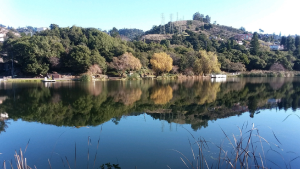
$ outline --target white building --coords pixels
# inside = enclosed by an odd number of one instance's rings
[[[284,48],[281,44],[281,46],[277,44],[273,44],[275,45],[270,45],[270,50],[283,50]]]
[[[236,41],[239,45],[243,45],[243,41]]]
[[[36,31],[39,32],[44,31],[49,29],[46,27],[39,27],[41,28],[37,28]]]
[[[5,34],[4,33],[0,33],[0,42],[3,42],[4,40]]]

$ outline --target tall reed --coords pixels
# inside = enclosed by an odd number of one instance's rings
[[[296,157],[289,161],[285,161],[282,155],[271,147],[271,144],[279,148],[278,144],[271,143],[261,136],[258,129],[253,124],[250,130],[246,130],[247,126],[244,130],[244,124],[242,128],[238,127],[239,131],[239,135],[237,136],[233,135],[231,139],[221,127],[221,129],[225,137],[225,139],[218,145],[212,142],[208,141],[201,137],[197,140],[193,135],[193,134],[186,129],[194,140],[194,142],[189,141],[188,139],[191,150],[193,160],[190,159],[182,153],[176,150],[175,151],[181,155],[180,159],[187,168],[197,169],[228,168],[235,169],[239,168],[243,169],[254,168],[258,169],[263,168],[268,168],[268,164],[269,162],[275,166],[281,167],[273,161],[266,158],[266,155],[263,144],[267,144],[271,148],[267,151],[272,151],[278,154],[282,157],[285,168],[291,168],[291,162],[300,159],[300,156]],[[212,161],[216,161],[209,163],[206,158],[208,157],[209,146],[210,144],[214,146],[218,149],[218,157]],[[231,148],[223,148],[224,142],[229,144]],[[272,131],[275,138],[277,142],[281,145],[281,143],[273,131]],[[193,145],[197,146],[196,147],[197,151],[193,150]]]

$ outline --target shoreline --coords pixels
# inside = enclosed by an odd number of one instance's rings
[[[228,75],[226,76],[228,77],[241,77],[239,78],[248,77],[291,77],[300,76],[300,71],[270,71],[259,70],[255,71],[251,71],[238,73],[230,73],[226,72],[222,74]],[[110,77],[98,79],[94,79],[90,81],[128,81],[137,80],[148,79],[165,80],[163,79],[173,80],[180,79],[178,80],[189,79],[206,79],[211,77],[209,76],[200,76],[195,75],[191,76],[181,75],[168,75],[164,76],[158,76],[140,77],[131,79],[127,78],[117,77]],[[1,79],[1,81],[12,82],[43,82],[41,81],[45,79],[43,78],[9,78],[5,80]],[[76,81],[80,81],[80,78],[59,78],[55,79],[57,82]]]

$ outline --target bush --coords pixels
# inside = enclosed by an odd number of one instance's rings
[[[278,73],[278,77],[285,77],[285,74],[280,72]]]
[[[109,71],[111,72],[107,72],[107,75],[115,77],[119,77],[120,75],[118,72],[114,71]]]
[[[92,77],[86,74],[85,74],[80,77],[80,81],[87,82],[91,81],[92,79]]]
[[[136,80],[140,78],[140,75],[137,73],[133,73],[132,75],[128,76],[127,75],[127,80]]]

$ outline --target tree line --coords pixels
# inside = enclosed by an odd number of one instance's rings
[[[203,31],[185,30],[185,34],[176,33],[172,34],[172,38],[163,40],[158,43],[154,42],[146,43],[137,38],[129,41],[122,40],[120,36],[119,31],[115,28],[106,33],[94,28],[83,28],[75,26],[63,28],[51,23],[50,30],[48,30],[37,33],[31,37],[25,35],[19,38],[14,36],[9,37],[0,47],[1,53],[7,53],[7,56],[3,55],[5,61],[14,61],[15,73],[26,75],[44,75],[48,72],[54,71],[78,74],[89,72],[99,72],[106,74],[123,76],[129,71],[133,71],[144,72],[151,69],[158,75],[169,72],[174,74],[179,73],[187,75],[200,75],[212,73],[217,73],[221,71],[241,71],[257,69],[264,70],[269,70],[274,63],[280,63],[288,70],[300,70],[300,52],[299,37],[282,37],[281,43],[286,46],[286,51],[270,51],[269,47],[264,47],[259,41],[257,32],[253,34],[252,42],[244,41],[242,45],[238,44],[233,38],[227,39],[214,38],[210,37]],[[136,30],[132,30],[140,36],[142,32]],[[126,33],[131,31],[123,29],[121,32]],[[195,14],[195,19],[199,19],[199,15]],[[149,32],[155,32],[157,28],[153,29]]]
[[[185,58],[181,50],[189,50],[196,60],[204,58],[207,53],[203,52],[195,51],[190,48],[183,47],[171,48],[166,44],[152,43],[148,44],[141,41],[124,41],[118,36],[117,31],[111,30],[109,35],[97,29],[91,28],[84,28],[73,26],[72,27],[60,28],[58,25],[52,24],[49,30],[43,31],[32,36],[23,36],[20,38],[15,37],[9,38],[3,44],[2,50],[8,53],[6,60],[14,62],[15,69],[19,69],[22,74],[29,75],[45,75],[48,71],[71,72],[77,74],[84,73],[96,67],[103,73],[110,72],[118,72],[121,76],[127,71],[137,71],[141,69],[153,69],[158,75],[171,71],[174,65],[174,60],[178,57]],[[207,69],[199,72],[208,73],[212,71],[219,71],[219,69]],[[172,54],[177,55],[172,59]],[[214,64],[219,62],[208,62]],[[215,67],[213,64],[209,66]]]

